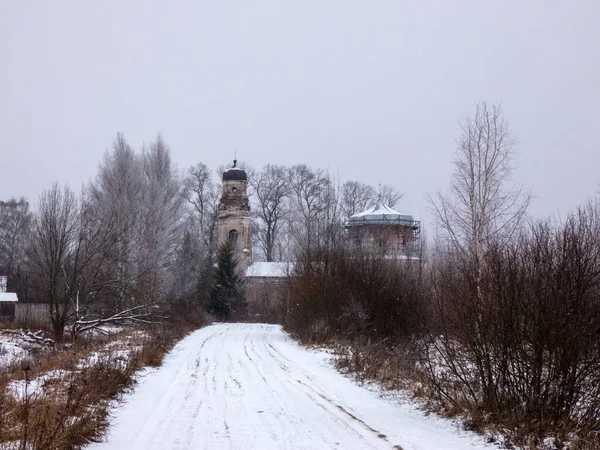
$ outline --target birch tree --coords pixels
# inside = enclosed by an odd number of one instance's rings
[[[135,152],[127,142],[123,134],[119,133],[114,141],[112,150],[106,152],[94,181],[90,187],[90,200],[98,214],[98,218],[109,233],[109,238],[115,243],[109,256],[109,266],[107,269],[115,280],[113,306],[128,307],[135,305],[135,288],[137,279],[140,275],[140,256],[142,219],[142,209],[145,183],[142,168],[142,160]]]
[[[143,276],[138,280],[138,293],[142,298],[144,302],[151,302],[160,300],[170,288],[169,283],[173,281],[172,272],[176,256],[176,251],[183,232],[183,184],[178,172],[172,163],[169,149],[160,135],[142,154],[145,185],[143,203],[143,220],[141,254],[141,260]]]
[[[454,171],[448,191],[429,198],[434,215],[443,237],[453,250],[461,255],[475,258],[476,264],[482,264],[485,250],[491,242],[504,243],[511,239],[526,213],[530,199],[530,193],[512,183],[514,138],[509,129],[508,123],[503,116],[501,107],[496,105],[490,107],[485,102],[476,106],[475,114],[465,119],[461,125],[461,133],[454,161]]]

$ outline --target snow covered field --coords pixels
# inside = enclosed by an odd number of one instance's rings
[[[397,406],[358,386],[331,367],[326,354],[307,351],[286,336],[279,326],[256,324],[219,324],[200,329],[181,341],[166,358],[161,368],[146,371],[135,390],[125,398],[125,403],[116,409],[106,442],[92,445],[87,448],[100,450],[119,449],[357,449],[472,449],[489,448],[474,434],[459,431],[448,421],[425,415],[410,405]]]

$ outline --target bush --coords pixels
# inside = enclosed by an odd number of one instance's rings
[[[600,427],[600,235],[597,222],[583,210],[556,226],[548,222],[535,223],[506,246],[491,245],[486,252],[483,264],[478,271],[473,260],[448,256],[438,260],[434,276],[437,331],[431,333],[424,357],[430,379],[443,400],[485,415],[488,419],[520,430],[520,436],[542,435],[547,432],[559,433],[564,439],[567,432],[577,431],[584,434]]]
[[[310,261],[297,262],[293,276],[289,280],[289,290],[290,304],[285,324],[286,329],[304,341],[315,343],[332,338],[342,338],[347,339],[364,338],[387,342],[391,344],[412,336],[420,327],[424,304],[425,292],[421,283],[421,264],[419,260],[395,260],[351,253],[341,250],[313,253]]]

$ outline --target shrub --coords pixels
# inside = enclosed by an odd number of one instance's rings
[[[393,343],[413,335],[419,328],[426,296],[421,281],[421,264],[419,260],[395,260],[351,253],[341,250],[313,253],[311,260],[297,263],[294,274],[289,281],[290,305],[285,324],[287,330],[308,342],[317,342],[330,338],[340,338],[351,339],[359,337]]]
[[[491,245],[486,253],[480,277],[476,276],[472,260],[453,257],[438,260],[434,277],[437,331],[431,334],[424,354],[430,379],[443,400],[486,414],[492,420],[522,430],[521,435],[574,431],[584,433],[599,428],[600,419],[600,235],[597,222],[584,211],[580,211],[558,226],[548,222],[535,223],[507,245]]]

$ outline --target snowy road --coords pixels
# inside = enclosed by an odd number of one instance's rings
[[[328,365],[326,356],[303,349],[285,335],[278,326],[250,324],[220,324],[200,329],[181,341],[166,358],[162,367],[148,372],[121,406],[116,409],[106,442],[92,445],[89,449],[153,449],[170,450],[181,449],[455,449],[488,448],[473,434],[460,433],[448,422],[424,415],[410,406],[395,406],[358,386]]]

